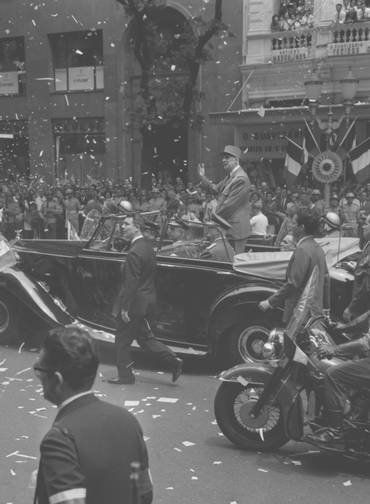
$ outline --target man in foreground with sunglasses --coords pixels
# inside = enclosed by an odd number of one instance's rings
[[[97,398],[91,390],[97,373],[98,359],[88,332],[75,326],[68,326],[50,331],[44,342],[38,360],[34,366],[35,373],[41,382],[45,399],[58,406],[58,412],[51,428],[43,438],[40,449],[41,453],[38,472],[34,503],[39,504],[137,504],[150,504],[152,500],[152,485],[149,474],[147,450],[140,425],[132,414],[120,407],[106,403]],[[137,483],[134,488],[130,480],[131,466],[134,462],[140,466]]]

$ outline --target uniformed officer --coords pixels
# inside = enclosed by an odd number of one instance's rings
[[[370,309],[370,228],[370,214],[366,219],[363,229],[363,237],[365,245],[357,262],[354,273],[355,276],[352,295],[352,299],[349,305],[342,314],[345,321],[349,321]]]

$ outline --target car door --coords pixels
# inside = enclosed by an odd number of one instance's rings
[[[220,293],[233,284],[235,279],[230,267],[205,260],[191,259],[180,257],[163,257],[157,255],[157,304],[156,312],[153,322],[153,326],[159,336],[167,340],[176,342],[206,344],[207,336],[207,329],[210,307]]]

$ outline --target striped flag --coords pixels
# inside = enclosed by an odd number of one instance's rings
[[[309,155],[314,157],[321,152],[320,145],[322,132],[319,127],[316,123],[309,125],[305,119],[304,137],[304,141],[305,151],[307,151],[307,154],[305,154],[305,159]]]
[[[68,220],[67,221],[67,239],[70,240],[80,240],[80,238],[75,228],[72,223]]]
[[[294,185],[302,167],[303,155],[303,148],[288,138],[287,137],[287,142],[285,162],[285,174],[286,182],[288,186]]]
[[[353,172],[358,182],[362,183],[370,179],[370,137],[364,141],[356,147],[349,152],[349,155],[352,165]]]
[[[340,134],[341,132],[339,127],[338,137],[338,142],[332,150],[336,151],[340,155],[343,160],[347,157],[348,153],[356,146],[356,128],[355,126],[356,120],[353,120],[349,127],[346,126],[346,131],[341,137]]]

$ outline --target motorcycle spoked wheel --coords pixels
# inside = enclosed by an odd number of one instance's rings
[[[215,414],[216,420],[223,434],[234,444],[238,447],[247,450],[267,451],[276,449],[287,443],[289,439],[284,432],[282,415],[278,404],[266,404],[262,409],[258,417],[252,418],[249,413],[257,401],[263,390],[263,387],[254,387],[246,388],[237,383],[223,382],[218,390],[215,399]]]

